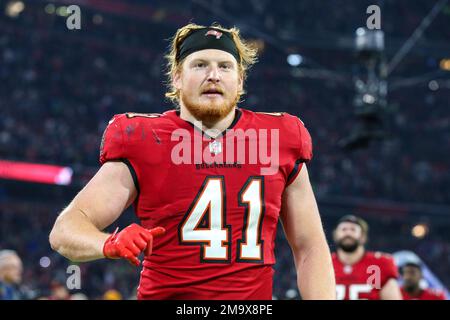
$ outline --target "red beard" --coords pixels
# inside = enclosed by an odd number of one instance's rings
[[[224,101],[220,103],[218,102],[204,102],[194,101],[190,99],[181,93],[181,99],[184,105],[191,114],[197,119],[208,124],[212,124],[217,122],[224,118],[234,109],[236,105],[239,100],[239,96],[237,93],[233,100],[227,99],[223,99]]]

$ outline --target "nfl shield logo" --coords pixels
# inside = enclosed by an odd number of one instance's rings
[[[221,142],[215,140],[209,143],[209,148],[210,152],[216,155],[222,152],[222,146]]]
[[[345,265],[343,269],[343,270],[345,274],[349,274],[352,273],[353,269],[352,266],[348,265]]]

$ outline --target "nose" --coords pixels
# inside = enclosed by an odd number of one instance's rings
[[[211,66],[211,67],[208,71],[207,80],[210,82],[216,83],[220,81],[220,77],[219,68],[216,66]]]

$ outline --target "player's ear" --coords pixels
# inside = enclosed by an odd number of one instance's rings
[[[334,242],[338,241],[337,240],[336,235],[336,230],[335,228],[332,232],[332,237]]]
[[[174,71],[172,78],[172,84],[175,89],[180,90],[182,85],[181,76],[181,66],[180,68],[176,68],[178,69]]]
[[[243,85],[244,81],[243,76],[243,72],[239,72],[238,75],[238,92],[243,92]]]
[[[363,233],[361,237],[361,242],[364,246],[367,242],[367,234]]]

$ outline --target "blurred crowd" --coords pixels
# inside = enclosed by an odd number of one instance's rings
[[[127,112],[161,112],[174,107],[164,98],[166,40],[193,15],[197,24],[218,21],[227,27],[230,15],[246,26],[242,31],[254,40],[260,29],[267,35],[259,62],[250,72],[246,87],[247,94],[240,107],[260,111],[284,111],[300,116],[313,137],[314,155],[309,171],[318,200],[330,196],[338,196],[393,200],[414,203],[450,204],[450,174],[448,156],[450,141],[448,102],[450,98],[450,90],[430,91],[428,83],[391,92],[389,96],[391,138],[365,149],[349,152],[338,147],[338,141],[347,135],[355,125],[352,110],[353,89],[329,79],[310,79],[296,77],[292,67],[286,63],[286,52],[296,50],[313,57],[316,62],[335,71],[351,73],[355,60],[351,53],[333,49],[301,48],[302,34],[332,36],[338,33],[351,37],[355,29],[363,23],[366,4],[363,0],[351,6],[344,1],[335,1],[328,10],[316,1],[289,1],[280,6],[275,2],[266,0],[234,2],[215,0],[216,12],[199,0],[191,4],[174,2],[165,10],[185,10],[186,14],[178,14],[179,24],[155,20],[144,21],[123,16],[103,15],[102,19],[93,19],[94,12],[83,10],[83,29],[78,31],[67,31],[63,18],[44,12],[45,1],[30,4],[22,14],[14,19],[0,13],[0,111],[0,159],[26,161],[70,166],[76,170],[97,168],[101,134],[113,114]],[[68,297],[66,293],[58,291],[66,276],[67,261],[50,250],[47,235],[61,205],[49,203],[36,205],[27,202],[9,201],[6,195],[0,205],[0,249],[13,249],[18,253],[24,264],[23,282],[30,287],[22,294],[36,298],[51,298],[56,295]],[[415,250],[449,286],[450,255],[448,242],[439,238],[415,242],[401,225],[386,222],[373,231],[371,247],[386,251],[404,249]],[[110,264],[98,262],[82,265],[85,277],[83,290],[69,293],[96,299],[115,297],[132,298],[135,293],[131,284],[137,284],[139,274],[132,267],[117,261]],[[405,5],[386,0],[385,32],[392,36],[405,38],[412,32],[431,5],[424,1]],[[278,260],[274,294],[284,298],[288,289],[295,288],[295,277],[290,250],[281,237],[277,252]],[[397,72],[408,74],[413,70],[427,71],[437,66],[439,57],[413,56]],[[431,42],[448,39],[450,28],[443,28],[443,19],[438,19],[426,36]],[[297,38],[300,46],[292,44],[280,51],[280,43]],[[41,267],[41,257],[48,257],[52,263],[47,267]],[[401,12],[403,19],[388,19]],[[165,2],[154,2],[154,6],[163,6]],[[136,1],[132,4],[143,5],[144,1]]]
[[[129,111],[142,112],[160,112],[173,108],[164,98],[164,56],[169,42],[163,40],[171,36],[176,27],[105,17],[101,25],[96,25],[86,17],[82,30],[69,32],[64,27],[63,22],[41,10],[34,10],[14,19],[1,16],[0,26],[4,31],[0,36],[0,107],[2,111],[0,122],[0,158],[68,165],[77,168],[98,166],[98,150],[102,133],[109,119],[115,114]],[[319,196],[353,196],[379,198],[413,202],[450,203],[450,172],[445,148],[450,142],[448,104],[450,93],[443,90],[434,93],[426,86],[395,91],[389,96],[392,113],[390,117],[392,138],[362,151],[348,152],[338,147],[338,141],[347,136],[355,124],[352,106],[353,91],[330,80],[316,81],[292,77],[292,68],[284,61],[285,57],[266,45],[259,63],[251,70],[247,85],[248,93],[240,106],[254,110],[269,111],[285,111],[299,116],[312,134],[315,158],[311,165],[312,179]],[[329,55],[319,54],[316,59],[324,59],[324,64],[330,64],[329,57],[350,70],[355,62],[351,55],[330,51]],[[412,61],[420,66],[422,59]]]

